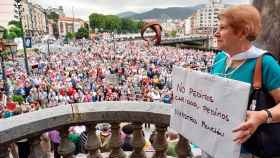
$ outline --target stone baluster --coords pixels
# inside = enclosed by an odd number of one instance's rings
[[[32,158],[47,158],[51,155],[48,155],[47,150],[48,150],[47,148],[45,152],[43,151],[41,143],[42,143],[44,147],[49,148],[49,152],[50,150],[50,142],[47,141],[49,140],[42,140],[40,135],[38,135],[31,138],[30,139],[30,144],[31,148],[30,155],[29,157]]]
[[[9,145],[7,144],[1,144],[0,147],[0,158],[9,158],[9,153],[8,149]]]
[[[152,145],[155,151],[155,152],[152,158],[166,158],[166,153],[168,146],[166,138],[166,134],[165,134],[167,130],[167,126],[162,125],[160,126],[161,125],[156,125],[156,134],[153,138],[152,137],[153,141]]]
[[[124,152],[121,148],[121,142],[120,131],[120,127],[119,123],[113,123],[111,124],[111,128],[112,134],[110,140],[110,145],[109,143],[111,150],[111,154],[110,152],[109,158],[125,158],[126,156]]]
[[[68,140],[68,127],[67,126],[66,128],[59,130],[61,138],[61,141],[58,147],[58,151],[59,155],[63,156],[63,158],[74,158],[73,155],[75,151],[75,144],[72,142]]]
[[[134,149],[130,157],[133,158],[146,158],[146,155],[143,149],[143,148],[145,144],[145,140],[142,129],[142,123],[133,123],[134,127],[133,133],[133,137],[132,141],[133,149]]]
[[[101,142],[99,137],[97,136],[96,131],[96,124],[90,124],[86,126],[87,128],[88,138],[87,143],[85,147],[89,152],[89,156],[88,154],[87,158],[102,158],[101,154],[100,153],[99,149],[101,145]]]
[[[181,135],[179,135],[179,141],[176,146],[175,149],[176,153],[178,158],[183,158],[192,157],[192,154],[190,145],[188,139],[187,139]]]

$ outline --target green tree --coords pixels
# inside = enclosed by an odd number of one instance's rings
[[[170,33],[171,38],[172,37],[176,37],[177,31],[173,31],[171,32]]]
[[[6,35],[6,39],[12,40],[16,38],[17,36],[18,35],[14,32],[8,32],[7,37]]]
[[[59,15],[55,12],[51,12],[47,15],[48,19],[52,19],[53,20],[57,23],[59,18]]]
[[[121,32],[139,32],[140,28],[143,26],[144,22],[142,21],[135,21],[131,19],[122,19],[117,16],[111,15],[105,15],[94,13],[92,13],[89,17],[89,23],[90,27],[94,32],[95,30],[95,29],[112,32],[116,30],[116,31]]]
[[[21,28],[21,24],[20,21],[12,20],[8,22],[8,25],[13,25],[19,28]]]
[[[110,15],[106,16],[105,15],[104,21],[105,19],[105,30],[111,32],[113,32],[115,30],[120,31],[121,29],[121,23],[122,23],[120,18],[116,16]]]
[[[75,38],[75,33],[73,32],[69,32],[66,34],[66,38],[70,40],[71,40]]]
[[[76,34],[76,38],[79,39],[85,38],[88,39],[89,37],[89,30],[85,29],[87,28],[82,27],[80,28],[79,28],[77,33]]]
[[[137,23],[130,19],[124,18],[120,21],[122,21],[122,27],[121,25],[122,29],[121,27],[122,32],[137,32]]]
[[[138,31],[139,30],[143,27],[144,23],[143,21],[139,21],[137,24],[138,29],[137,27]]]
[[[89,23],[92,30],[95,31],[95,29],[99,29],[100,31],[101,27],[103,30],[105,27],[105,16],[101,14],[94,13],[90,15],[89,18]]]
[[[16,35],[16,37],[21,37],[22,36],[22,32],[21,28],[18,27],[14,25],[10,25],[9,32],[9,33],[14,32]]]

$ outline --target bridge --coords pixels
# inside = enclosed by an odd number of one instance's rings
[[[208,48],[209,46],[209,37],[206,35],[199,35],[193,34],[195,35],[186,35],[178,37],[166,37],[162,36],[161,42],[160,45],[172,45],[176,46],[181,45],[190,45],[199,47],[204,48]],[[132,34],[123,34],[113,35],[115,36],[111,37],[111,40],[123,41],[124,40],[137,40],[141,39],[141,37],[140,33],[136,33]],[[155,35],[155,33],[144,33],[145,37],[149,38],[150,37],[154,37]]]

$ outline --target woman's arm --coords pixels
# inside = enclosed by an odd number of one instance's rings
[[[273,107],[269,109],[268,109],[272,114],[272,123],[279,123],[280,121],[280,88],[278,88],[276,89],[271,91],[270,93],[271,95],[274,99],[277,104],[275,104],[277,105]]]
[[[246,118],[245,122],[241,124],[238,128],[234,129],[233,132],[237,134],[236,135],[234,141],[237,143],[241,144],[245,142],[256,130],[261,124],[266,123],[268,116],[267,112],[263,110],[259,111],[247,111]],[[276,89],[271,91],[270,93],[273,97],[275,101],[277,104],[273,107],[269,109],[267,109],[271,112],[272,116],[272,123],[279,123],[280,121],[280,88],[278,88]]]

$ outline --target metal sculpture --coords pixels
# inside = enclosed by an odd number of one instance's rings
[[[159,22],[146,22],[141,29],[141,37],[146,41],[151,41],[146,38],[144,36],[145,31],[149,28],[150,28],[157,34],[150,40],[153,41],[155,41],[155,44],[158,45],[160,44],[161,40],[161,34],[162,28]]]

